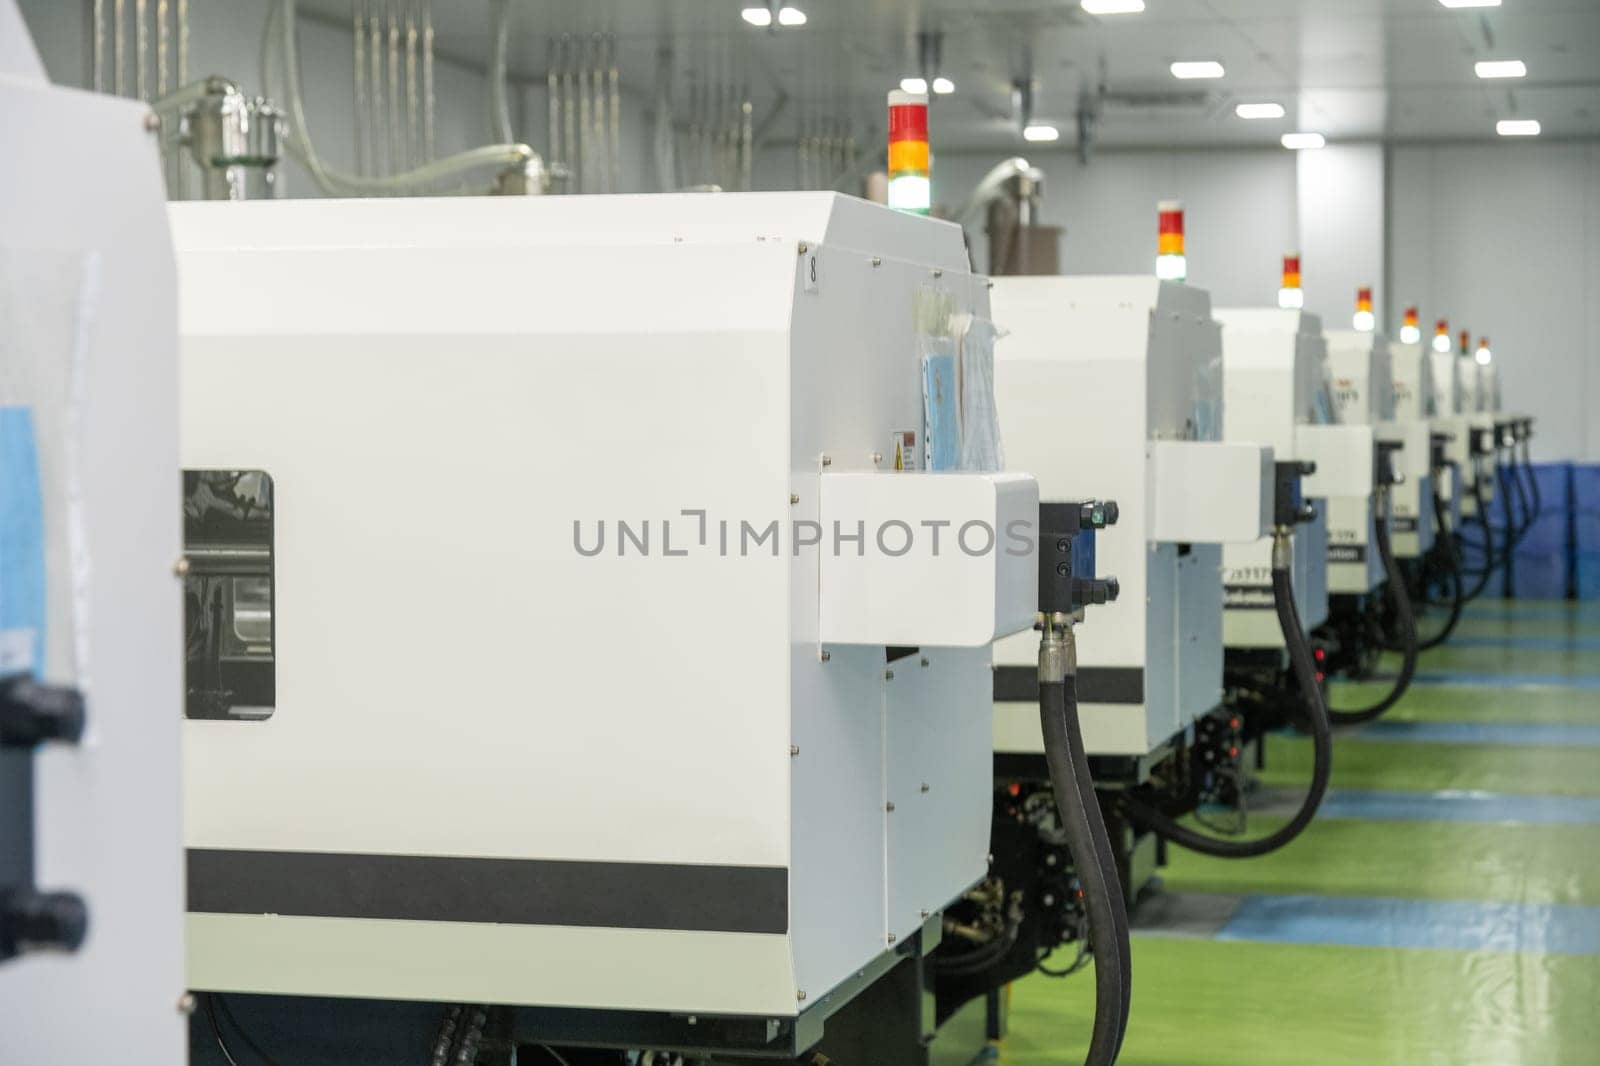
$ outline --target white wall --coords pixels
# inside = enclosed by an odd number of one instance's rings
[[[1285,151],[1114,151],[1097,154],[1085,168],[1071,152],[1026,152],[1028,160],[1046,172],[1043,222],[1066,227],[1061,247],[1061,271],[1074,274],[1152,274],[1156,252],[1157,201],[1181,198],[1186,210],[1186,242],[1190,283],[1210,290],[1215,306],[1275,305],[1282,255],[1297,248],[1295,205],[1295,158]],[[953,210],[996,160],[996,156],[939,156],[934,165],[936,199]],[[976,265],[987,269],[987,242],[980,223],[969,228]]]
[[[1600,142],[1579,142],[1397,147],[1393,153],[1391,229],[1394,293],[1399,305],[1419,303],[1426,326],[1438,317],[1450,318],[1452,328],[1489,336],[1502,374],[1505,405],[1538,415],[1536,456],[1600,461],[1600,237]]]
[[[1375,307],[1381,319],[1392,302],[1383,290],[1385,244],[1384,221],[1385,173],[1384,149],[1379,144],[1362,145],[1332,145],[1322,150],[1297,152],[1297,210],[1306,307],[1320,313],[1327,328],[1350,328],[1359,288],[1371,286],[1375,291]]]

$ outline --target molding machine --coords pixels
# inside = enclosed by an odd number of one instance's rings
[[[15,4],[0,0],[0,1034],[0,1056],[6,1063],[185,1062],[179,720],[179,517],[170,497],[178,456],[175,281],[154,115],[141,103],[52,86]]]
[[[1222,326],[1225,390],[1224,439],[1270,443],[1279,462],[1304,463],[1303,495],[1314,499],[1315,519],[1294,528],[1294,585],[1303,628],[1309,632],[1325,623],[1339,553],[1367,544],[1372,523],[1376,445],[1372,427],[1336,424],[1329,389],[1326,342],[1318,316],[1294,309],[1240,309],[1215,312]],[[1265,537],[1252,545],[1229,545],[1223,550],[1226,597],[1224,636],[1228,650],[1230,682],[1272,704],[1291,685],[1283,658],[1285,642],[1281,626],[1273,616],[1270,580],[1273,544]],[[1276,723],[1276,714],[1250,715],[1251,732]],[[1357,584],[1366,581],[1365,561],[1355,566]]]
[[[991,818],[991,641],[1032,627],[1039,607],[1036,482],[1000,472],[987,380],[989,287],[969,272],[960,229],[829,193],[287,202],[173,206],[182,292],[184,493],[189,633],[185,772],[191,985],[194,989],[519,1005],[518,1031],[545,1042],[705,1048],[772,1058],[798,1055],[863,987],[937,943],[943,909],[985,877]]]

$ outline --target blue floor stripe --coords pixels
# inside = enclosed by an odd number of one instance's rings
[[[1435,821],[1535,825],[1577,825],[1600,824],[1600,797],[1574,797],[1508,794],[1469,790],[1422,792],[1335,790],[1327,795],[1318,812],[1321,818],[1399,821]]]
[[[1475,673],[1456,671],[1418,671],[1413,684],[1462,686],[1509,689],[1532,688],[1565,688],[1600,691],[1600,675],[1578,675],[1515,673]]]
[[[1393,721],[1384,720],[1359,727],[1358,734],[1361,739],[1387,742],[1556,747],[1600,747],[1600,726],[1576,724],[1548,723]]]
[[[1543,637],[1480,637],[1452,636],[1448,644],[1449,648],[1467,648],[1529,650],[1564,652],[1600,652],[1600,637],[1551,636]]]
[[[1216,939],[1387,948],[1451,949],[1473,951],[1532,952],[1577,955],[1600,954],[1600,907],[1571,905],[1290,895],[1246,897]]]

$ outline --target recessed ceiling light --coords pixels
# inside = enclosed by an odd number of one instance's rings
[[[1215,79],[1222,78],[1225,73],[1223,65],[1219,62],[1211,60],[1203,61],[1183,61],[1173,62],[1170,67],[1171,72],[1176,78],[1188,80],[1193,79]]]
[[[1526,76],[1527,70],[1525,63],[1520,60],[1486,60],[1475,63],[1475,72],[1478,77],[1484,79],[1513,78],[1521,78]]]
[[[807,17],[801,9],[791,6],[784,6],[779,11],[778,20],[781,25],[790,27],[804,25],[807,21]]]
[[[946,95],[954,93],[956,88],[954,83],[951,79],[941,76],[934,79],[931,84],[934,93],[942,95]]]
[[[1109,15],[1139,13],[1145,11],[1145,0],[1080,0],[1080,7],[1085,13],[1095,15]]]
[[[921,95],[928,92],[928,82],[922,77],[903,77],[899,83],[900,89],[904,92]]]
[[[1236,106],[1236,115],[1241,118],[1254,120],[1263,119],[1276,119],[1284,117],[1286,112],[1282,105],[1275,103],[1242,103]]]
[[[1029,124],[1023,131],[1023,136],[1026,141],[1033,142],[1053,142],[1058,140],[1060,135],[1058,128],[1050,124]]]
[[[772,14],[769,8],[752,6],[742,9],[741,16],[747,23],[759,27],[769,27],[772,22]]]
[[[1295,132],[1282,135],[1281,142],[1284,148],[1295,150],[1307,150],[1323,148],[1327,142],[1323,134],[1312,132]]]
[[[1496,128],[1498,134],[1502,136],[1536,136],[1540,134],[1542,129],[1541,124],[1538,120],[1525,119],[1519,120],[1507,119],[1498,121]]]
[[[1501,6],[1502,0],[1438,0],[1442,6],[1453,9],[1464,8],[1472,8],[1495,7]]]

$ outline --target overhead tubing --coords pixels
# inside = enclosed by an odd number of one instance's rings
[[[306,168],[321,190],[331,195],[389,195],[425,191],[463,191],[446,189],[447,182],[461,183],[474,174],[493,170],[501,176],[518,173],[531,181],[542,180],[543,159],[527,145],[518,143],[492,144],[380,176],[347,173],[328,165],[316,150],[307,122],[297,43],[297,0],[272,0],[263,37],[261,61],[263,81],[270,93],[287,102],[290,123],[286,139],[290,151]],[[399,85],[397,59],[391,54],[387,82],[392,90]],[[386,151],[394,152],[405,140],[392,136],[386,138]],[[399,47],[398,30],[388,34],[392,46]],[[485,192],[482,186],[465,191]],[[406,157],[389,157],[391,163]]]

